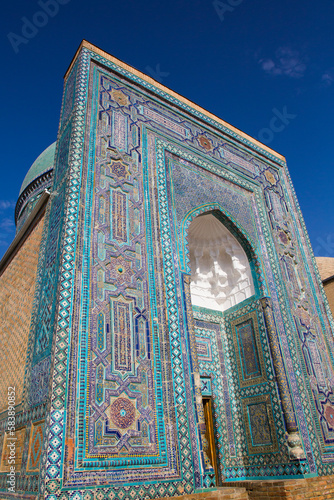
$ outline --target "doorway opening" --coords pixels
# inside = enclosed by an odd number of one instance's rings
[[[206,427],[206,434],[205,434],[208,444],[207,454],[210,460],[211,464],[214,469],[215,473],[216,485],[220,484],[219,483],[218,472],[218,467],[217,462],[215,441],[214,432],[214,425],[212,407],[212,401],[211,397],[206,397],[202,399],[203,404],[204,416]]]
[[[191,275],[190,290],[192,306],[204,308],[203,314],[210,316],[208,309],[218,312],[217,318],[228,313],[231,308],[235,309],[238,304],[242,307],[241,303],[258,293],[256,281],[254,285],[251,263],[253,264],[250,249],[237,232],[233,233],[224,224],[221,220],[225,220],[222,214],[215,211],[205,213],[194,218],[189,225],[187,237],[188,244]],[[214,392],[209,394],[203,390],[202,398],[206,429],[206,438],[209,446],[207,453],[215,472],[216,485],[220,484],[221,478],[218,472],[224,469],[224,458],[218,452],[218,443],[220,439],[219,430],[223,420],[225,412],[223,392],[219,398]],[[214,358],[212,346],[216,346],[216,352],[221,341],[218,336],[223,334],[219,326],[213,336],[209,333],[198,334],[198,358],[200,362],[200,377],[217,377],[220,372],[216,365],[222,361]],[[219,391],[224,391],[219,381]],[[219,356],[224,356],[223,351]]]

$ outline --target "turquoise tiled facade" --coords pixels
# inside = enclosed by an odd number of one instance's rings
[[[94,47],[82,45],[65,79],[64,95],[54,162],[53,181],[40,255],[34,313],[27,356],[25,399],[19,419],[22,424],[45,419],[43,445],[39,473],[21,470],[16,486],[23,496],[36,495],[48,499],[150,499],[188,493],[229,480],[320,476],[334,473],[334,382],[332,322],[304,224],[284,159],[193,106],[152,81],[123,66]],[[255,295],[223,312],[191,305],[188,228],[194,218],[210,212],[231,232],[247,254],[254,282]],[[202,396],[212,398],[218,473],[217,479],[206,453]],[[1,497],[11,498],[6,491],[6,474],[0,474]],[[296,459],[294,438],[303,452]]]

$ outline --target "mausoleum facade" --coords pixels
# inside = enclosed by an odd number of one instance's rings
[[[318,477],[334,473],[334,367],[333,322],[302,216],[284,157],[140,72],[85,41],[80,46],[66,74],[57,141],[36,160],[23,182],[16,208],[17,236],[0,264],[0,296],[3,345],[0,390],[0,498],[14,498],[10,488],[10,445],[15,442],[15,498],[76,499],[152,499],[191,493],[232,481]],[[14,388],[14,429],[8,408],[9,388]]]

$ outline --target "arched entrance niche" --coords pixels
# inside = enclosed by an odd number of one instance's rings
[[[191,275],[191,297],[193,305],[223,312],[254,295],[258,296],[263,294],[261,283],[262,282],[259,262],[253,248],[244,234],[229,218],[218,209],[206,210],[202,207],[187,216],[183,224],[186,230],[186,239],[188,251],[188,271]]]
[[[217,433],[221,432],[222,425],[228,425],[232,429],[232,422],[223,424],[223,415],[231,403],[227,400],[223,401],[227,388],[226,371],[223,367],[225,356],[232,356],[231,352],[223,352],[222,339],[225,315],[259,299],[262,291],[259,261],[251,245],[241,229],[219,210],[205,207],[200,207],[187,216],[184,222],[188,252],[188,291],[192,305],[203,309],[205,317],[203,325],[211,331],[206,334],[197,320],[194,323],[197,352],[195,364],[199,363],[199,373],[201,381],[201,400],[206,431],[204,440],[206,453],[215,471],[215,484],[219,485],[222,480],[222,463],[223,459],[219,450]],[[244,348],[254,348],[254,364],[258,364],[257,382],[259,382],[259,374],[263,363],[259,345],[257,345],[256,335],[252,318],[246,318],[242,334],[245,338]],[[241,413],[230,417],[241,424]],[[211,321],[206,318],[207,310],[212,310]],[[220,355],[220,360],[214,358],[213,351]],[[212,321],[216,324],[210,327],[208,322]],[[222,384],[221,379],[225,380],[226,388]],[[232,376],[238,378],[238,374],[234,372]],[[230,379],[231,385],[238,383]],[[220,391],[219,398],[214,392]],[[216,323],[212,318],[217,317]]]
[[[189,263],[191,271],[191,285],[190,285],[192,304],[198,306],[216,310],[224,311],[251,297],[255,292],[251,268],[245,251],[235,236],[211,213],[206,213],[193,219],[188,228]]]
[[[295,413],[280,349],[271,298],[267,297],[259,260],[248,237],[241,228],[226,215],[211,205],[198,207],[185,217],[183,235],[187,241],[189,260],[186,278],[187,316],[193,329],[194,347],[192,354],[198,376],[195,382],[197,411],[199,423],[203,422],[202,447],[215,471],[215,478],[211,472],[206,472],[206,485],[219,485],[227,474],[233,474],[231,467],[241,471],[246,476],[252,473],[254,455],[272,456],[278,453],[282,442],[283,428],[287,431],[289,456],[296,461],[305,457],[299,434]],[[272,401],[279,399],[282,403],[282,412],[285,426],[280,415],[273,411]],[[277,380],[277,386],[268,386],[268,380]]]

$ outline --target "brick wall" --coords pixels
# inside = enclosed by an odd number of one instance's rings
[[[209,490],[204,491],[200,493],[195,493],[178,496],[170,498],[171,497],[166,497],[158,500],[222,500],[249,500],[249,496],[245,487],[225,487],[223,488],[213,488]]]
[[[165,498],[160,500],[258,500],[334,500],[334,476],[324,476],[315,478],[305,478],[289,480],[255,481],[225,482],[223,487],[204,491],[200,493],[196,493],[170,498]]]
[[[334,317],[334,279],[324,283],[324,287],[332,314]]]
[[[43,217],[34,228],[0,276],[0,374],[0,412],[7,408],[7,391],[9,386],[15,386],[16,398],[15,404],[21,402],[22,396],[27,346],[34,297],[39,248],[42,236],[43,222]]]
[[[303,500],[305,499],[310,500],[314,499],[321,500],[330,500],[334,499],[334,476],[325,476],[321,477],[290,480],[256,481],[244,481],[240,482],[226,483],[227,487],[244,487],[247,491],[249,500]]]

